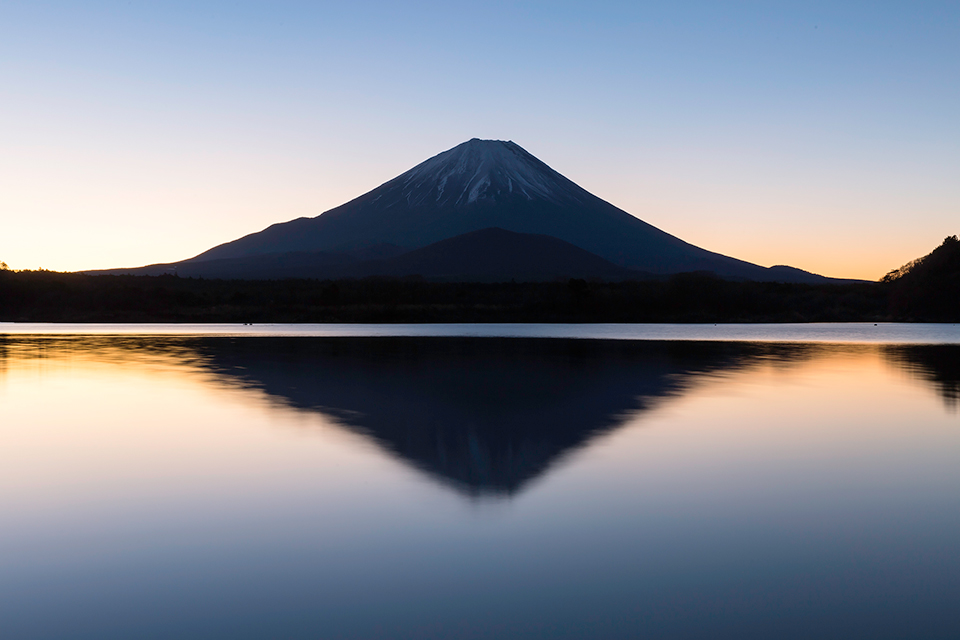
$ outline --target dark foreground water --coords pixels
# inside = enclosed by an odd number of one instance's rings
[[[829,343],[483,338],[400,338],[0,335],[0,638],[960,638],[960,344]]]

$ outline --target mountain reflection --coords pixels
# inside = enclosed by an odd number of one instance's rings
[[[951,412],[960,409],[960,345],[897,345],[884,347],[884,352],[888,361],[909,374],[928,383],[935,388]]]
[[[699,376],[738,368],[769,352],[769,348],[717,343],[640,343],[568,340],[476,339],[263,339],[249,338],[237,340],[201,340],[193,347],[203,354],[199,361],[222,378],[256,387],[288,406],[322,413],[342,426],[370,437],[390,452],[441,481],[471,495],[516,493],[566,454],[626,422],[628,418],[655,405],[658,400],[682,392]]]
[[[464,338],[223,338],[75,336],[51,338],[0,336],[0,379],[11,362],[89,359],[125,366],[183,367],[204,372],[205,383],[259,389],[279,404],[301,411],[321,414],[338,425],[369,438],[407,464],[469,496],[516,494],[565,456],[670,397],[678,396],[704,378],[721,376],[760,364],[791,367],[836,351],[882,354],[886,361],[936,389],[952,411],[960,407],[960,345],[891,346],[697,342],[642,342],[587,340]]]

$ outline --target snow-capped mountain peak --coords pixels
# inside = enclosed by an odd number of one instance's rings
[[[425,161],[388,183],[391,192],[399,188],[399,200],[411,205],[434,203],[441,206],[459,206],[487,202],[494,203],[517,199],[577,202],[581,199],[580,188],[540,161],[512,141],[484,140],[474,138]]]
[[[275,225],[204,252],[189,262],[196,262],[295,252],[349,252],[383,246],[412,250],[475,232],[492,229],[557,238],[620,266],[643,271],[665,274],[707,270],[725,276],[761,280],[785,280],[782,270],[773,271],[693,246],[635,217],[578,186],[511,141],[483,140],[475,138],[434,156],[380,186],[314,218],[300,218]],[[788,279],[807,278],[791,273]]]

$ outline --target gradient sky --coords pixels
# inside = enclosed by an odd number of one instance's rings
[[[511,139],[586,189],[669,233],[702,247],[767,266],[784,263],[832,276],[875,279],[960,232],[960,2],[943,2],[393,2],[52,2],[3,0],[0,13],[0,257],[14,268],[93,269],[180,260],[278,221],[321,214],[470,137]]]

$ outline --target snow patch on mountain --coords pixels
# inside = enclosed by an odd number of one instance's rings
[[[540,199],[556,202],[582,201],[581,189],[511,141],[473,139],[425,161],[397,178],[395,182],[401,185],[400,199],[412,205],[432,201],[440,205],[450,204],[460,206],[486,201],[494,202],[509,197],[521,197],[527,200]]]

